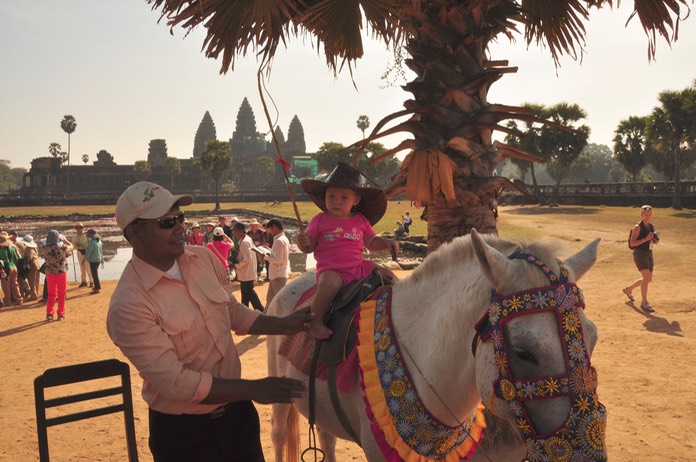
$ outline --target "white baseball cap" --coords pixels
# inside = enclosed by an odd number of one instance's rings
[[[116,220],[120,229],[123,230],[131,223],[138,218],[147,219],[155,219],[160,218],[167,214],[172,207],[176,204],[183,206],[190,205],[194,200],[191,195],[172,195],[166,188],[151,182],[142,181],[129,186],[122,194],[119,198],[116,205]]]
[[[216,236],[222,236],[224,235],[224,231],[223,228],[219,227],[215,227],[213,231],[213,235]]]

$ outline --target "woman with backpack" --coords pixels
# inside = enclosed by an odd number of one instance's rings
[[[633,251],[633,259],[642,277],[636,280],[631,284],[623,289],[624,294],[628,297],[630,301],[636,300],[632,294],[632,290],[640,286],[641,290],[641,299],[640,307],[645,311],[650,313],[655,311],[648,301],[648,286],[652,279],[653,269],[654,265],[652,248],[655,244],[659,243],[660,236],[655,230],[651,220],[653,212],[652,206],[648,205],[641,206],[641,221],[634,226],[630,235],[629,246]]]

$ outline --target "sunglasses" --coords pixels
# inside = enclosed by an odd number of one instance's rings
[[[185,216],[183,212],[177,215],[170,215],[156,219],[137,219],[131,224],[138,224],[156,221],[161,229],[170,229],[176,226],[176,223],[183,224],[185,220]]]

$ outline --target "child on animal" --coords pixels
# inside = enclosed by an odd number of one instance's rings
[[[345,284],[368,275],[373,271],[373,262],[363,259],[363,246],[372,251],[392,249],[398,252],[398,243],[394,240],[382,238],[376,235],[372,227],[385,213],[387,204],[386,197],[380,188],[369,186],[367,178],[360,172],[347,164],[339,162],[337,166],[324,181],[310,180],[302,180],[302,187],[322,211],[310,220],[306,231],[299,233],[297,238],[298,246],[305,253],[313,252],[317,263],[317,292],[310,306],[313,314],[310,331],[312,335],[320,339],[328,338],[333,332],[323,322],[331,303],[338,292]],[[390,278],[394,276],[391,272],[383,268],[376,268]]]

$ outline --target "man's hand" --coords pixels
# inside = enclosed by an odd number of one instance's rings
[[[298,310],[282,318],[281,319],[286,330],[285,335],[290,335],[304,331],[308,331],[311,324],[311,321],[314,317],[314,313],[311,312],[311,308],[309,306]]]
[[[253,389],[252,396],[252,400],[261,404],[284,403],[291,403],[293,399],[303,398],[305,390],[304,384],[298,380],[281,377],[269,377],[263,379],[252,381]]]

